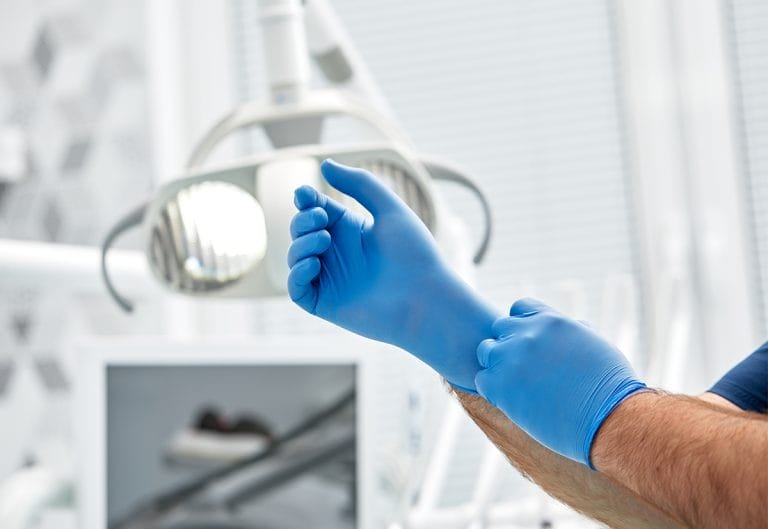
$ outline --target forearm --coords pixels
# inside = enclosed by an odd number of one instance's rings
[[[702,529],[729,528],[748,528],[765,526],[768,516],[768,421],[761,415],[725,410],[692,398],[647,392],[628,398],[607,419],[598,433],[592,448],[592,462],[598,470],[636,493],[659,509],[689,526]]]
[[[549,494],[580,512],[613,528],[628,529],[658,529],[682,527],[624,487],[613,482],[604,476],[553,452],[536,442],[499,411],[481,398],[456,391],[457,397],[472,419],[518,470],[544,489]]]

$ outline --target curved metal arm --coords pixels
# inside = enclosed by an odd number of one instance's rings
[[[107,269],[106,260],[107,253],[116,239],[127,230],[141,223],[148,205],[144,204],[129,213],[116,224],[111,229],[106,236],[101,248],[101,273],[106,287],[110,295],[114,300],[125,312],[130,313],[133,311],[133,303],[119,293],[115,288]]]
[[[427,170],[434,179],[446,181],[458,184],[473,193],[480,203],[483,213],[485,225],[483,237],[473,259],[474,264],[481,264],[484,260],[491,240],[493,228],[493,218],[489,202],[486,196],[476,183],[466,176],[463,172],[446,162],[432,158],[422,158],[421,161]]]
[[[231,133],[252,126],[284,122],[300,118],[315,117],[323,117],[331,115],[345,115],[365,122],[377,130],[388,140],[397,145],[409,162],[418,167],[419,161],[412,156],[412,150],[396,125],[385,116],[347,94],[342,94],[332,90],[327,90],[309,95],[297,103],[278,105],[267,105],[259,103],[247,103],[238,107],[220,119],[201,139],[194,147],[187,161],[187,168],[201,166],[217,145]]]

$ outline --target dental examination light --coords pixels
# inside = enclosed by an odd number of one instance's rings
[[[127,229],[141,224],[145,251],[153,275],[171,291],[187,295],[244,298],[284,294],[288,270],[285,259],[290,242],[288,226],[294,213],[293,190],[306,183],[365,214],[355,202],[326,185],[318,170],[323,159],[331,158],[345,164],[365,168],[384,181],[408,204],[440,242],[442,206],[434,193],[434,180],[450,181],[466,187],[480,201],[485,221],[485,233],[473,260],[481,263],[490,239],[491,219],[488,203],[482,192],[469,178],[449,164],[426,159],[413,150],[397,125],[384,113],[349,93],[354,89],[361,91],[379,108],[386,108],[365,67],[345,39],[345,33],[324,0],[310,0],[302,7],[297,0],[262,0],[258,1],[271,101],[243,103],[213,126],[192,150],[184,175],[160,188],[151,201],[127,215],[111,229],[102,246],[102,274],[109,293],[122,308],[130,312],[134,305],[115,290],[107,270],[106,255],[114,240]],[[218,166],[208,166],[205,162],[221,141],[234,133],[261,127],[274,149]],[[325,145],[320,140],[324,125],[332,118],[349,118],[376,133],[376,141],[339,145]],[[310,54],[327,80],[339,88],[323,90],[308,89]],[[305,18],[308,25],[309,43],[304,30]]]

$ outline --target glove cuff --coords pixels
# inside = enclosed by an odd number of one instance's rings
[[[637,393],[650,390],[645,383],[633,379],[629,379],[612,394],[601,406],[584,440],[583,453],[583,457],[582,462],[586,464],[590,469],[596,471],[591,459],[591,448],[598,431],[605,421],[610,415],[624,400]]]

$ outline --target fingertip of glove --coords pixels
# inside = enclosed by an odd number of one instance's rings
[[[289,294],[294,293],[298,287],[303,287],[310,283],[319,273],[321,268],[321,264],[320,259],[316,256],[311,256],[298,261],[291,269],[288,278],[288,285]],[[295,300],[291,294],[292,299]]]
[[[493,348],[496,344],[496,339],[489,338],[480,342],[476,350],[477,359],[479,364],[484,368],[488,367],[490,353]]]
[[[330,158],[323,160],[320,167],[321,173],[327,182],[333,187],[349,195],[348,189],[344,185],[349,183],[349,179],[358,169],[340,163]]]
[[[318,192],[311,186],[306,184],[301,186],[294,191],[294,204],[297,209],[302,210],[317,204],[318,200]]]
[[[318,206],[318,207],[313,208],[313,215],[315,215],[318,221],[325,226],[329,220],[329,216],[324,208]]]
[[[335,171],[347,169],[347,166],[343,165],[331,158],[327,158],[322,161],[320,166],[321,172],[327,179],[327,176]]]
[[[310,272],[319,271],[321,264],[320,260],[318,256],[310,256],[298,262],[295,267],[303,271]]]
[[[331,241],[331,235],[329,231],[325,229],[323,229],[318,231],[319,244],[323,245],[323,246],[327,244],[330,245]]]
[[[518,317],[526,317],[551,309],[548,305],[532,297],[524,297],[514,302],[510,307],[509,312],[509,316]]]

